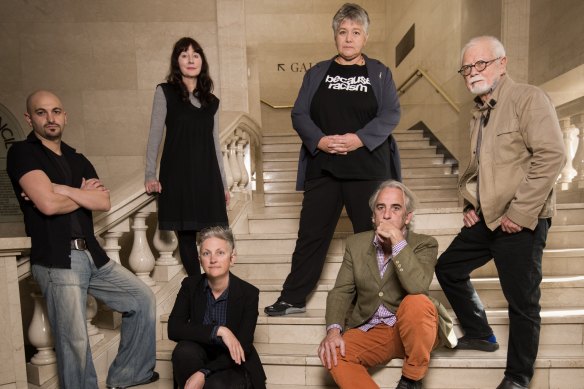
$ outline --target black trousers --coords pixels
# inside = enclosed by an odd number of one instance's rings
[[[280,299],[288,303],[304,305],[307,297],[315,287],[320,277],[332,238],[343,207],[344,205],[351,221],[355,234],[373,229],[372,212],[368,203],[370,197],[382,181],[374,180],[343,180],[332,177],[323,177],[306,181],[300,219],[298,237],[292,258],[291,271],[284,284]]]
[[[178,342],[172,354],[172,362],[174,379],[179,388],[183,388],[188,378],[205,366],[210,361],[221,355],[229,352],[219,346],[206,346],[195,342],[182,340]],[[212,373],[205,381],[204,389],[251,389],[252,385],[249,376],[244,367],[235,365],[233,368],[219,371]]]
[[[509,341],[505,376],[527,387],[534,373],[534,365],[538,351],[540,328],[540,285],[542,278],[542,257],[551,219],[540,219],[534,231],[525,228],[518,233],[510,234],[502,231],[500,227],[492,232],[482,220],[470,228],[463,227],[445,252],[440,256],[435,270],[438,280],[458,318],[466,336],[473,338],[490,336],[493,332],[488,323],[484,308],[477,293],[470,280],[470,273],[475,269],[494,259],[503,293],[508,303],[509,327]]]

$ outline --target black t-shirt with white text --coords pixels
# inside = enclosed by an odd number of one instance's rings
[[[378,109],[378,104],[369,79],[366,66],[352,65],[340,65],[333,60],[328,70],[312,100],[310,111],[311,118],[320,129],[327,135],[342,135],[348,133],[355,133],[376,117]],[[320,151],[314,156],[309,156],[306,176],[307,180],[330,175],[336,178],[358,180],[382,180],[390,177],[390,154],[388,141],[387,140],[371,152],[364,146],[345,155],[338,155],[328,154]]]

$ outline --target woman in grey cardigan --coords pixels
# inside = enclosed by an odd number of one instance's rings
[[[399,156],[396,144],[391,133],[399,121],[400,111],[397,94],[390,70],[378,60],[369,58],[362,53],[368,38],[369,16],[361,6],[347,3],[342,6],[333,18],[333,31],[338,54],[331,59],[318,63],[306,73],[292,112],[292,123],[302,140],[296,189],[304,191],[299,230],[290,273],[285,281],[281,295],[275,303],[265,308],[265,314],[276,316],[305,311],[306,298],[318,282],[335,228],[344,205],[356,233],[372,229],[371,212],[368,206],[368,199],[380,183],[390,178],[401,180]]]

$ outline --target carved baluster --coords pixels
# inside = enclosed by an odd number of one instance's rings
[[[572,182],[577,182],[580,188],[584,187],[584,114],[579,114],[571,117],[571,121],[572,125],[578,129],[578,144],[573,161],[573,166],[577,173]]]
[[[119,253],[121,248],[119,245],[119,240],[123,235],[125,233],[130,231],[129,219],[126,219],[107,231],[103,236],[105,241],[103,248],[107,254],[109,258],[115,261],[119,264],[121,264]]]
[[[158,224],[153,239],[153,245],[159,253],[160,257],[156,260],[155,264],[159,266],[178,265],[178,260],[172,255],[178,246],[178,241],[176,236],[173,231],[159,230]]]
[[[153,239],[153,245],[160,255],[155,264],[156,265],[152,277],[155,281],[161,281],[168,282],[182,269],[182,265],[180,265],[178,260],[172,255],[178,246],[178,241],[174,231],[159,230],[158,224]]]
[[[562,170],[560,175],[558,181],[561,185],[562,190],[566,190],[569,189],[569,184],[576,175],[576,171],[573,167],[572,163],[572,159],[574,155],[573,150],[572,133],[574,132],[574,128],[572,127],[569,119],[560,119],[560,126],[562,131],[565,151],[567,156],[567,162]]]
[[[247,186],[249,182],[249,175],[247,171],[247,168],[245,164],[245,148],[248,143],[247,135],[245,132],[241,131],[240,135],[241,137],[237,144],[237,159],[240,169],[241,175],[241,179],[239,183],[239,187],[241,191],[244,191]]]
[[[153,271],[155,264],[155,260],[147,241],[146,230],[147,232],[146,218],[152,213],[156,211],[156,206],[155,202],[151,202],[135,214],[133,218],[132,231],[133,229],[134,237],[133,243],[129,259],[129,267],[137,276],[140,279],[147,285],[151,287],[155,286],[155,281],[150,277],[150,273]]]
[[[229,155],[228,147],[227,143],[226,143],[222,145],[222,147],[223,163],[224,167],[227,185],[227,188],[229,191],[233,184],[233,176],[231,171],[231,167],[229,162],[228,153]]]
[[[241,179],[241,173],[237,159],[236,151],[237,147],[237,136],[234,136],[231,140],[228,147],[229,153],[228,155],[231,172],[233,177],[233,181],[232,192],[239,192],[239,183]]]
[[[53,350],[54,342],[47,314],[46,302],[41,293],[37,291],[31,293],[34,304],[34,309],[32,318],[28,330],[28,337],[30,342],[38,351],[26,365],[26,373],[28,382],[39,387],[43,386],[46,382],[57,376],[57,363],[56,354]],[[38,288],[32,279],[33,289]]]
[[[28,337],[30,342],[38,351],[31,359],[31,364],[36,365],[48,365],[56,363],[56,355],[53,350],[54,344],[50,325],[47,313],[46,303],[41,293],[36,292],[32,292],[31,295],[34,301],[34,310],[31,322],[28,331]]]

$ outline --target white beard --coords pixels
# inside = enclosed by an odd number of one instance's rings
[[[472,94],[480,96],[488,94],[495,90],[496,87],[498,83],[498,80],[495,80],[492,85],[485,85],[484,83],[471,85],[469,89]]]

